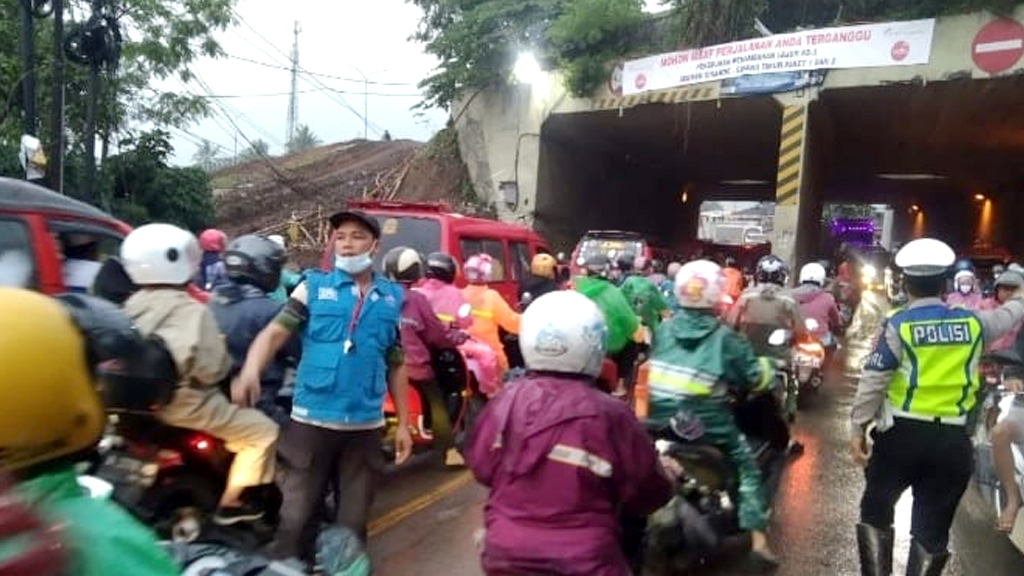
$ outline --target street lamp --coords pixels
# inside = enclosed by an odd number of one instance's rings
[[[364,74],[360,69],[350,64],[348,66],[357,72],[363,80],[364,84],[364,111],[363,115],[364,125],[364,140],[368,139],[368,85],[371,78],[378,73],[388,72],[386,69],[382,69],[376,70],[368,74]]]

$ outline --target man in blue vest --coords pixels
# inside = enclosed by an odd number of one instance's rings
[[[928,238],[911,241],[898,252],[895,263],[903,272],[905,288],[910,300],[907,306],[892,313],[883,323],[860,379],[852,412],[851,451],[856,463],[866,467],[866,481],[857,533],[862,576],[889,576],[892,570],[893,520],[895,503],[908,487],[913,488],[912,541],[906,576],[939,576],[947,562],[949,530],[960,499],[972,474],[973,458],[967,421],[976,404],[979,382],[977,364],[986,341],[999,337],[1024,317],[1024,306],[1020,293],[996,310],[976,311],[946,306],[941,300],[947,277],[955,258],[953,250],[941,241]],[[873,424],[873,447],[869,449],[869,426]]]
[[[304,281],[295,288],[280,315],[254,339],[238,378],[231,384],[234,401],[250,404],[259,399],[260,373],[295,333],[302,337],[302,356],[297,371],[291,418],[279,441],[279,485],[283,494],[280,522],[273,554],[279,558],[297,557],[313,565],[320,508],[328,486],[335,483],[338,491],[337,523],[358,533],[365,544],[368,516],[377,477],[384,465],[381,447],[385,388],[389,389],[399,417],[395,440],[396,463],[401,464],[411,453],[412,444],[407,421],[406,397],[407,381],[399,335],[402,299],[401,287],[374,273],[372,259],[379,246],[380,228],[375,218],[358,211],[342,211],[329,218],[334,231],[335,266],[332,271],[307,270]]]

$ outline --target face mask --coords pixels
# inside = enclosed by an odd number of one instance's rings
[[[971,284],[959,284],[958,287],[959,292],[965,295],[971,292],[973,288]]]
[[[363,273],[372,266],[373,262],[370,253],[365,253],[352,256],[345,256],[335,255],[335,267],[351,275]]]

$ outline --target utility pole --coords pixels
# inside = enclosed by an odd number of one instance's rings
[[[349,67],[356,71],[364,81],[364,110],[363,114],[364,126],[364,140],[368,140],[368,105],[369,81],[374,75],[383,72],[387,71],[383,69],[374,71],[369,74],[365,74],[358,68],[350,64]]]
[[[286,145],[290,145],[294,138],[298,120],[298,70],[299,54],[298,37],[301,30],[300,22],[295,21],[293,30],[294,34],[294,39],[291,57],[291,77],[290,96],[286,130]]]
[[[49,161],[48,183],[51,189],[63,193],[64,152],[64,68],[65,62],[63,45],[64,41],[63,10],[64,0],[52,0],[54,23],[52,100],[50,123],[50,131],[52,140]]]
[[[21,26],[20,46],[22,61],[23,76],[22,81],[23,133],[36,136],[36,125],[37,121],[35,101],[35,84],[34,33],[34,27],[33,16],[30,4],[32,0],[20,0],[19,7]]]

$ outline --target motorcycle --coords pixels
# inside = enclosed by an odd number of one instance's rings
[[[485,344],[471,338],[457,348],[432,351],[432,364],[436,383],[410,383],[406,402],[409,420],[409,427],[415,453],[431,453],[443,455],[444,465],[462,465],[460,453],[465,443],[467,435],[487,398],[500,388],[500,380],[497,374],[497,361],[492,350]],[[394,437],[398,424],[397,410],[390,392],[385,395],[384,410],[386,423],[383,447],[388,461],[393,460]],[[459,317],[468,317],[470,311],[467,303],[458,313]]]
[[[681,409],[667,424],[648,423],[648,433],[654,438],[657,451],[679,463],[683,473],[676,484],[676,496],[664,507],[649,518],[644,559],[644,574],[686,573],[693,568],[711,560],[726,548],[726,543],[741,534],[738,517],[739,477],[727,454],[704,439],[705,427],[700,418]],[[790,443],[790,432],[784,416],[782,390],[776,386],[771,392],[732,398],[736,424],[745,435],[762,475],[764,492],[770,501],[776,492],[787,457],[796,453],[798,445]]]
[[[777,363],[777,377],[779,381],[778,387],[781,401],[788,423],[795,422],[800,400],[800,389],[792,350],[793,338],[793,331],[785,329],[774,329],[768,337],[768,347],[778,351],[771,355],[776,358],[787,358]]]
[[[838,345],[831,333],[827,332],[820,338],[813,335],[820,327],[816,319],[809,318],[805,320],[806,333],[792,342],[792,371],[797,382],[799,395],[804,395],[818,391],[824,382],[824,371],[831,356]]]
[[[1012,486],[1002,486],[995,471],[991,432],[993,427],[1005,418],[1011,409],[1024,410],[1024,393],[1009,392],[1003,384],[1008,367],[1020,373],[1024,368],[1024,361],[1015,352],[1003,351],[985,355],[982,359],[981,375],[988,392],[981,414],[985,417],[975,428],[972,439],[975,450],[976,465],[974,469],[975,482],[983,498],[992,508],[997,519],[1001,513],[1007,490],[1015,490],[1024,497],[1024,452],[1019,445],[1012,445],[1016,484]],[[1018,511],[1014,526],[1008,537],[1017,549],[1024,554],[1024,507]]]

